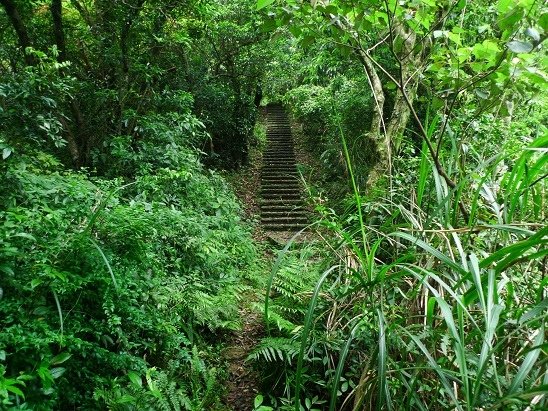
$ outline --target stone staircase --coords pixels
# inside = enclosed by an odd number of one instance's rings
[[[306,226],[308,222],[306,211],[303,205],[299,180],[293,148],[293,142],[289,120],[283,108],[278,105],[268,105],[266,109],[267,141],[267,146],[263,156],[263,164],[261,176],[261,221],[265,231],[278,232],[297,232]]]

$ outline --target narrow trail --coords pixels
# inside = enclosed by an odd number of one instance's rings
[[[304,205],[297,167],[290,122],[283,108],[279,105],[268,105],[263,113],[266,126],[266,147],[263,153],[256,153],[252,156],[250,166],[240,174],[238,180],[235,184],[238,196],[244,201],[248,217],[252,218],[256,213],[260,213],[260,227],[255,233],[256,241],[274,240],[277,245],[282,244],[308,224],[307,212]],[[223,403],[232,411],[253,411],[253,400],[259,392],[260,376],[251,363],[245,362],[248,356],[264,335],[264,328],[262,315],[251,307],[252,300],[258,297],[250,294],[242,299],[242,306],[240,313],[242,320],[242,329],[234,332],[224,352],[224,358],[228,363],[229,378],[227,382],[227,393]]]

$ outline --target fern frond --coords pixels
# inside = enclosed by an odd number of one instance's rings
[[[262,339],[256,348],[251,352],[246,360],[257,361],[275,362],[279,361],[291,364],[292,359],[299,353],[299,346],[298,342],[290,338],[278,337],[267,337]]]

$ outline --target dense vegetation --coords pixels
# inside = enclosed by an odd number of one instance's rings
[[[548,172],[548,125],[545,40],[548,36],[548,9],[542,1],[322,0],[188,0],[0,0],[0,397],[1,409],[230,410],[222,400],[228,375],[221,353],[229,332],[240,329],[241,295],[259,293],[266,335],[249,354],[248,363],[261,377],[262,391],[248,407],[258,410],[401,410],[545,409],[548,389],[546,342],[548,241],[546,183]],[[262,127],[254,127],[260,101],[282,101],[311,155],[309,164],[300,165],[315,215],[311,228],[317,240],[299,242],[299,234],[278,252],[270,273],[260,274],[260,249],[223,174],[245,167]]]
[[[291,110],[317,159],[315,180],[310,190],[325,241],[308,248],[282,252],[271,275],[264,309],[270,332],[250,357],[270,366],[264,376],[271,397],[262,396],[261,409],[397,410],[545,409],[548,378],[545,338],[547,273],[546,185],[548,154],[546,95],[546,56],[542,47],[548,31],[546,6],[536,1],[318,1],[288,1],[258,1],[259,7],[267,7],[264,29],[291,35],[273,37],[280,52],[269,73],[265,87]]]
[[[238,300],[244,276],[257,255],[249,231],[241,222],[240,206],[222,177],[202,165],[236,167],[244,162],[257,111],[253,103],[261,55],[250,5],[239,2],[216,3],[163,1],[2,1],[0,11],[0,150],[3,154],[0,164],[0,270],[1,274],[0,399],[3,409],[213,409],[220,400],[223,371],[217,354],[219,337],[238,326]]]

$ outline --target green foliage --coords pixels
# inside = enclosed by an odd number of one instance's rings
[[[285,97],[286,102],[293,115],[303,126],[303,132],[307,136],[310,149],[319,156],[322,166],[322,181],[328,192],[329,197],[340,198],[348,192],[348,186],[344,183],[348,175],[348,171],[343,153],[341,149],[340,134],[341,130],[345,134],[352,163],[357,166],[356,174],[360,185],[364,185],[368,175],[368,170],[376,163],[376,149],[374,143],[365,136],[371,121],[371,97],[367,89],[366,79],[360,76],[350,79],[344,76],[337,76],[326,86],[303,85],[289,91]]]
[[[333,374],[332,365],[344,344],[339,324],[329,324],[330,318],[338,312],[338,308],[332,306],[334,301],[342,301],[341,297],[345,294],[346,287],[338,281],[326,291],[313,295],[310,290],[323,272],[325,255],[317,243],[292,250],[287,249],[280,252],[276,269],[273,273],[272,286],[266,290],[270,300],[265,314],[270,326],[270,335],[262,339],[249,356],[248,360],[252,360],[262,372],[264,391],[269,394],[264,403],[277,409],[290,409],[297,385],[306,387],[304,406],[308,409],[323,409],[326,403],[325,394],[328,382]],[[309,321],[313,321],[313,327],[305,328],[301,325],[305,320],[312,300],[315,304],[317,317],[309,317]],[[341,379],[343,384],[342,391],[347,392],[350,387],[345,375]],[[329,270],[330,278],[342,279],[342,273]],[[359,365],[361,359],[357,357],[353,360]],[[303,364],[297,368],[297,360]],[[328,321],[327,327],[323,323],[324,319]]]
[[[242,291],[238,275],[255,257],[249,234],[240,226],[238,205],[219,176],[204,171],[191,149],[177,146],[182,130],[156,119],[145,124],[156,132],[155,143],[167,142],[173,152],[165,151],[160,158],[158,145],[142,146],[137,168],[123,162],[115,172],[134,170],[137,174],[134,181],[124,186],[121,180],[90,179],[81,173],[67,172],[51,157],[36,151],[8,157],[1,183],[3,192],[1,211],[0,266],[2,273],[2,333],[0,346],[5,355],[3,361],[5,401],[14,401],[16,395],[33,409],[49,409],[77,403],[91,408],[97,400],[118,409],[141,409],[141,404],[160,409],[202,409],[217,400],[220,390],[211,359],[203,357],[195,348],[214,341],[213,333],[237,327],[237,295]],[[150,370],[152,383],[139,390],[120,381],[128,371],[143,372]],[[182,383],[195,372],[191,385]],[[15,379],[20,372],[25,378]]]
[[[187,370],[188,374],[184,375],[184,379],[175,379],[174,377],[181,376],[180,371],[172,370],[171,374],[152,368],[147,368],[143,376],[133,372],[128,373],[129,384],[123,384],[115,379],[111,384],[112,387],[95,391],[94,398],[99,404],[103,404],[110,409],[123,410],[155,409],[169,411],[215,409],[218,401],[216,368],[208,368],[200,357],[196,345],[183,361],[177,362],[177,366]]]
[[[343,401],[353,401],[358,409],[393,409],[397,406],[407,409],[474,409],[481,407],[520,409],[528,404],[535,410],[545,406],[544,346],[546,313],[545,293],[546,281],[542,274],[545,265],[547,233],[539,207],[546,200],[545,167],[547,145],[546,136],[541,134],[528,148],[515,154],[504,153],[476,165],[465,180],[473,190],[448,189],[429,163],[426,151],[416,161],[397,166],[418,177],[414,182],[419,189],[410,188],[407,179],[395,180],[392,203],[382,199],[361,199],[343,220],[325,215],[325,223],[340,240],[332,243],[341,266],[346,268],[336,276],[327,272],[317,284],[305,317],[298,320],[286,313],[283,318],[292,318],[299,332],[300,348],[296,367],[294,358],[284,358],[285,384],[298,391],[282,397],[297,409],[299,402],[316,396],[328,400],[327,392],[331,391],[331,409],[337,409]],[[473,206],[475,211],[462,229],[452,227],[459,209],[452,204],[461,200]],[[258,352],[265,358],[283,358],[284,341],[269,340],[272,350],[262,345]],[[325,297],[336,307],[328,314],[324,311]],[[334,353],[341,354],[338,361],[329,360]],[[489,196],[487,187],[497,188]],[[430,210],[417,209],[419,203]],[[317,383],[329,388],[318,389]]]
[[[210,164],[231,168],[246,162],[246,153],[255,120],[256,111],[253,102],[265,52],[258,44],[261,40],[252,1],[232,1],[215,4],[161,1],[152,3],[140,0],[89,3],[52,1],[51,5],[8,0],[0,9],[0,21],[6,28],[0,35],[2,46],[0,53],[0,102],[6,122],[2,122],[11,138],[34,140],[56,146],[58,153],[65,164],[78,167],[95,167],[102,174],[109,165],[110,147],[121,144],[120,137],[126,138],[124,143],[134,146],[143,137],[137,121],[154,113],[176,113],[188,117],[189,108],[193,110],[206,127],[213,144],[200,140],[199,148],[211,155]],[[196,104],[192,107],[185,92],[191,93]]]
[[[69,65],[59,63],[44,54],[40,53],[40,63],[34,67],[28,67],[23,71],[4,77],[0,83],[0,135],[4,136],[7,142],[13,146],[25,143],[52,150],[65,146],[66,142],[62,137],[61,132],[63,128],[61,116],[62,117],[64,101],[74,89],[75,79],[61,76],[59,71]]]
[[[276,359],[278,374],[285,380],[284,392],[264,390],[272,395],[267,406],[298,410],[310,408],[313,397],[328,402],[330,411],[344,407],[355,409],[542,409],[546,407],[545,338],[546,192],[546,142],[545,59],[541,52],[546,33],[542,23],[546,8],[538,2],[385,2],[372,0],[364,2],[272,2],[263,28],[280,34],[289,31],[295,38],[284,45],[296,52],[290,57],[278,56],[278,67],[287,64],[291,72],[272,82],[271,90],[282,95],[313,146],[326,159],[323,170],[347,180],[349,194],[338,203],[318,204],[324,226],[333,236],[322,234],[333,253],[324,264],[338,266],[310,286],[306,311],[297,316],[274,309],[277,296],[267,295],[267,321],[294,325],[299,333],[290,339],[300,341],[298,358],[283,358],[283,341],[271,340],[272,352],[261,344],[260,354]],[[323,53],[325,49],[347,64],[343,69]]]

